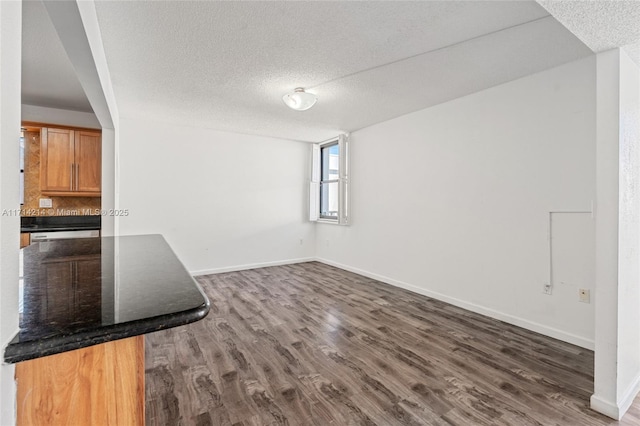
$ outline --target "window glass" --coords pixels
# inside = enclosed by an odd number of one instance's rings
[[[338,183],[336,180],[335,182],[321,183],[320,188],[320,196],[321,200],[320,205],[320,216],[324,218],[338,219]]]
[[[339,177],[339,148],[337,143],[329,146],[322,147],[321,152],[321,161],[322,165],[321,176],[321,181],[333,180],[337,180]]]
[[[321,166],[320,189],[320,217],[334,219],[338,219],[338,205],[339,201],[338,194],[339,170],[339,147],[337,143],[321,147]]]

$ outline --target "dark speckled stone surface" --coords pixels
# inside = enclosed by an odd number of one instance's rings
[[[79,215],[77,216],[53,216],[21,217],[21,232],[40,232],[61,231],[84,230],[97,230],[101,229],[101,216],[85,216]]]
[[[209,302],[199,286],[180,262],[162,236],[158,235],[131,236],[60,240],[35,243],[23,249],[23,280],[21,284],[20,331],[7,347],[4,356],[5,362],[14,363],[186,324],[202,319],[209,312]]]

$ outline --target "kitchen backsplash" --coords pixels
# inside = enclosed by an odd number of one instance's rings
[[[40,132],[28,131],[25,134],[25,186],[24,202],[22,209],[22,216],[62,216],[96,214],[100,214],[101,203],[101,199],[97,197],[63,197],[43,196],[40,191]],[[40,198],[50,198],[52,201],[52,208],[39,208],[39,202]]]

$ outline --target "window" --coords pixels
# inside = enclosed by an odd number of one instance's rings
[[[319,217],[325,219],[329,219],[338,220],[338,209],[339,199],[338,195],[339,173],[339,148],[337,140],[336,142],[320,147],[320,206]]]
[[[348,224],[348,148],[347,135],[340,135],[339,137],[322,143],[313,145],[312,174],[310,196],[310,220],[334,223],[344,225]]]

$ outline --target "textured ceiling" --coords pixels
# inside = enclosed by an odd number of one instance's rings
[[[544,8],[531,1],[505,2],[263,2],[101,2],[96,4],[119,107],[124,117],[164,120],[225,130],[311,141],[323,140],[340,131],[350,131],[461,96],[588,55],[590,51],[567,30],[596,52],[622,46],[640,66],[640,1],[601,1],[537,0]],[[23,1],[23,64],[22,103],[91,112],[91,107],[41,2]],[[281,102],[282,94],[298,86],[308,87],[321,98],[316,108],[302,113],[287,110]]]
[[[590,50],[535,2],[436,2],[126,2],[98,1],[96,9],[118,106],[122,117],[163,120],[224,130],[308,141],[321,141],[341,131],[350,131],[487,88],[591,54]],[[282,94],[299,85],[318,95],[318,104],[308,112],[289,111],[281,101]]]
[[[503,2],[486,1],[368,2],[132,2],[96,1],[96,9],[118,107],[122,117],[159,120],[231,131],[309,141],[325,140],[341,131],[351,131],[552,67],[591,54],[589,49],[533,1]],[[23,103],[84,111],[92,110],[40,1],[24,3]],[[307,112],[287,110],[281,96],[299,85],[318,95],[318,104]]]
[[[71,64],[45,9],[41,1],[23,1],[22,78],[22,103],[32,105],[88,112],[93,111],[78,80]]]
[[[560,22],[596,53],[598,52],[618,47],[623,47],[635,62],[640,66],[640,1],[584,1],[562,0],[537,0],[544,7]]]

